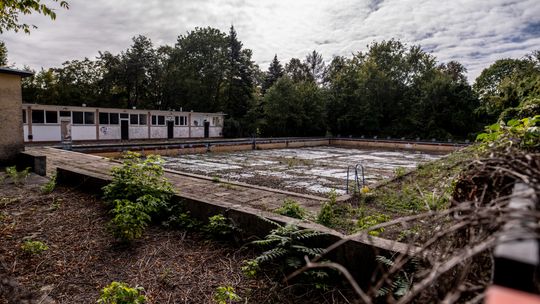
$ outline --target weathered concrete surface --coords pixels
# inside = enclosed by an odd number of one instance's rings
[[[165,157],[166,167],[183,172],[189,172],[260,185],[291,191],[324,196],[334,188],[338,194],[345,194],[348,167],[360,164],[364,165],[367,185],[372,186],[384,179],[394,176],[397,168],[408,170],[414,168],[417,164],[437,159],[443,155],[423,153],[417,151],[397,150],[392,151],[377,149],[356,149],[325,146],[312,147],[248,151],[229,153],[185,154],[172,157]],[[351,171],[351,180],[354,178]]]
[[[315,214],[319,209],[325,198],[283,191],[240,183],[214,182],[212,178],[168,170],[166,170],[165,175],[175,187],[176,190],[182,195],[190,195],[202,199],[215,200],[241,206],[250,206],[257,209],[266,210],[273,210],[280,207],[285,199],[291,199],[296,201]],[[66,168],[75,168],[81,172],[87,174],[94,174],[103,178],[108,177],[112,167],[120,165],[119,163],[103,157],[75,152],[67,151],[49,147],[28,147],[25,154],[36,156],[46,156],[47,175],[56,172],[57,167]]]
[[[24,145],[23,124],[21,110],[22,101],[21,84],[21,75],[5,74],[0,71],[0,163],[6,163],[14,161],[15,158],[18,153],[24,150]]]

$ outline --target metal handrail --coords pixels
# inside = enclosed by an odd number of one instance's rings
[[[355,176],[354,177],[354,192],[364,187],[365,187],[365,175],[364,170],[365,172],[364,166],[360,163],[359,163],[354,166],[354,172]],[[348,166],[347,171],[346,189],[346,193],[349,194],[349,183],[350,171],[353,166]],[[362,181],[362,187],[360,187],[360,184],[358,171],[359,167],[361,169]]]

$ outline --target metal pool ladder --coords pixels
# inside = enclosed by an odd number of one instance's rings
[[[360,189],[361,189],[360,185],[359,172],[359,168],[361,172],[361,176],[362,188],[364,187],[365,187],[365,183],[364,166],[360,163],[359,163],[354,166],[348,166],[347,171],[346,189],[346,193],[349,194],[349,182],[350,172],[353,167],[354,169],[354,192],[355,192]]]

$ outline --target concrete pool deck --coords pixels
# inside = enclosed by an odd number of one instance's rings
[[[326,199],[322,197],[301,194],[241,183],[216,182],[211,178],[188,173],[184,173],[166,169],[165,177],[169,179],[180,196],[195,197],[211,202],[225,202],[233,206],[246,206],[265,211],[271,211],[280,207],[285,199],[290,199],[294,200],[315,214]],[[50,147],[27,147],[25,154],[46,157],[46,168],[47,176],[55,173],[57,168],[61,168],[76,171],[83,174],[107,180],[111,180],[110,172],[113,167],[120,166],[119,162],[103,157],[58,149]]]

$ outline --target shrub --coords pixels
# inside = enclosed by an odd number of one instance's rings
[[[224,304],[233,303],[241,300],[241,299],[235,292],[234,288],[231,286],[218,286],[214,295],[214,299],[215,303],[220,304]]]
[[[32,255],[37,255],[49,249],[47,245],[40,241],[35,241],[27,240],[21,245],[21,249],[26,253]]]
[[[351,214],[354,213],[350,204],[339,204],[336,202],[337,198],[337,195],[335,191],[331,191],[329,195],[329,200],[322,205],[316,219],[316,222],[327,227],[333,228],[335,229],[339,228],[348,231],[353,230],[354,226],[353,222],[349,219]]]
[[[11,178],[12,182],[16,184],[17,185],[25,182],[30,173],[30,167],[28,167],[21,171],[17,171],[16,166],[10,166],[12,167],[7,167],[5,171],[7,176]]]
[[[174,228],[177,227],[187,229],[198,229],[202,224],[201,222],[195,219],[191,216],[189,211],[184,211],[180,204],[173,204],[175,205],[170,205],[167,211],[168,216],[166,220],[162,222],[162,226]]]
[[[243,262],[243,266],[241,266],[241,269],[244,274],[245,275],[249,278],[255,278],[260,270],[260,266],[258,262],[255,260],[246,260],[244,261]]]
[[[43,194],[49,194],[55,189],[56,185],[56,174],[53,174],[48,182],[43,185],[42,185],[40,189]]]
[[[303,219],[307,214],[307,211],[302,207],[295,201],[290,199],[285,199],[283,205],[279,208],[274,211],[277,213],[286,216],[299,219]]]
[[[236,228],[229,218],[227,218],[220,214],[209,217],[209,223],[203,227],[203,231],[207,233],[210,236],[220,240],[221,237],[230,236],[236,229]]]
[[[317,216],[317,218],[316,222],[325,226],[329,227],[333,227],[335,223],[336,219],[336,215],[334,211],[336,204],[337,198],[337,194],[334,190],[329,193],[329,201],[324,203],[323,204]]]
[[[501,122],[491,125],[485,128],[486,132],[478,135],[476,140],[484,143],[490,146],[506,147],[515,146],[525,149],[535,150],[540,148],[540,114],[533,117],[524,118],[519,120],[515,119],[509,120],[507,123]]]
[[[113,282],[106,287],[102,289],[100,298],[98,299],[97,303],[110,304],[141,304],[146,302],[146,296],[139,294],[145,290],[141,287],[131,287],[125,283],[121,282]]]
[[[141,237],[151,218],[146,211],[145,206],[140,203],[131,201],[124,199],[122,200],[118,199],[114,201],[114,209],[110,210],[114,217],[111,222],[111,226],[110,227],[114,236],[124,241],[128,241],[128,242]]]
[[[128,152],[124,157],[122,166],[113,168],[112,172],[113,178],[112,182],[103,188],[105,199],[112,204],[113,208],[111,211],[114,215],[112,222],[112,230],[114,235],[124,241],[131,241],[142,236],[144,230],[154,215],[158,214],[167,210],[169,206],[169,202],[174,192],[171,184],[163,175],[162,159],[158,156],[150,155],[144,160],[140,159],[140,154]]]
[[[157,209],[165,208],[174,193],[172,185],[163,175],[162,159],[158,156],[154,155],[150,155],[144,160],[140,158],[140,154],[131,152],[127,152],[124,157],[122,166],[113,168],[112,171],[113,179],[111,183],[103,188],[105,199],[111,202],[117,199],[126,199],[131,201],[135,201],[140,197],[147,195],[154,197],[153,201],[156,205]]]

